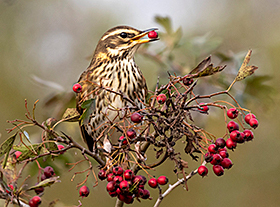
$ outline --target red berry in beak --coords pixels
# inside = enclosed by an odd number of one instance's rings
[[[158,33],[155,31],[151,31],[148,33],[148,37],[151,39],[159,38],[158,37]]]

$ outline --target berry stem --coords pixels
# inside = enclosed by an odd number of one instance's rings
[[[159,197],[156,202],[154,206],[154,207],[158,207],[164,198],[173,190],[181,184],[185,183],[188,180],[196,174],[198,169],[195,170],[190,173],[184,178],[179,179],[177,182],[172,185],[170,184],[168,188],[164,193],[159,195]],[[201,164],[204,165],[206,164],[206,161],[205,161]]]

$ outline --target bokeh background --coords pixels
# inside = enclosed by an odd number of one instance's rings
[[[245,104],[256,114],[260,122],[260,126],[255,132],[255,138],[253,142],[243,145],[230,155],[235,166],[222,177],[216,177],[211,171],[207,177],[202,179],[197,175],[188,182],[189,191],[185,191],[182,187],[178,187],[162,202],[161,206],[192,206],[196,207],[215,206],[279,206],[280,180],[279,176],[280,166],[279,113],[279,94],[280,80],[279,76],[280,54],[280,11],[280,2],[273,0],[239,0],[233,1],[201,0],[197,1],[185,0],[140,1],[110,0],[97,1],[91,0],[50,0],[46,1],[28,0],[0,0],[0,135],[1,142],[8,137],[5,130],[11,126],[5,122],[16,118],[24,119],[24,99],[28,100],[30,107],[35,100],[39,99],[37,118],[42,121],[54,114],[58,114],[56,105],[67,100],[64,95],[71,94],[72,85],[89,63],[89,58],[92,54],[99,38],[106,30],[114,26],[125,24],[141,29],[158,27],[160,32],[163,28],[155,22],[155,15],[169,16],[175,29],[181,27],[183,35],[181,45],[193,38],[200,47],[201,60],[210,54],[202,48],[208,48],[207,41],[214,42],[216,47],[211,48],[211,53],[238,54],[244,55],[248,49],[254,49],[251,63],[258,66],[257,75],[267,77],[262,79],[254,91],[251,87],[251,96],[247,95]],[[75,187],[77,182],[82,181],[81,177],[69,182],[74,172],[69,172],[62,162],[58,162],[55,166],[61,177],[62,183],[53,186],[45,191],[42,207],[54,199],[61,199],[57,206],[77,206],[79,197]],[[84,206],[113,206],[116,199],[111,199],[105,191],[105,183],[100,183],[98,187],[92,189],[89,197],[82,200]],[[149,86],[153,87],[160,69],[156,64],[137,54],[136,60],[148,81]],[[171,182],[175,182],[176,177],[170,169],[174,164],[168,160],[162,167],[156,169],[155,174],[164,174],[168,176]],[[219,117],[215,117],[205,123],[205,127],[215,134],[224,129],[216,124]],[[150,201],[134,202],[133,206],[153,206],[158,194],[155,190],[151,190],[154,199]],[[65,126],[68,133],[79,139],[78,126],[75,124]],[[41,136],[36,130],[30,129],[29,133],[34,142]],[[55,94],[62,94],[60,99],[52,102],[46,106],[47,101]],[[150,45],[149,51],[156,51],[160,49],[161,43]],[[190,165],[189,171],[197,166],[190,158],[186,158]],[[28,173],[36,177],[33,166]],[[198,62],[192,61],[188,67],[193,67]],[[76,156],[74,150],[71,156]],[[68,155],[63,155],[67,161]]]

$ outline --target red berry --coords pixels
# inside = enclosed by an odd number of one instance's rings
[[[224,158],[220,164],[223,168],[228,169],[230,169],[233,165],[232,161],[228,158]]]
[[[227,151],[227,148],[225,147],[218,149],[218,152],[223,151]]]
[[[13,185],[9,184],[8,187],[7,189],[6,187],[6,193],[11,194],[11,193],[14,189]]]
[[[208,170],[206,166],[202,165],[200,167],[199,165],[198,171],[197,169],[198,174],[202,176],[203,177],[207,175],[208,174]]]
[[[34,196],[34,197],[30,199],[28,204],[29,204],[30,207],[38,207],[41,203],[41,198],[38,196]]]
[[[57,145],[58,150],[61,150],[65,148],[63,145]],[[62,152],[59,153],[62,154],[66,151],[62,151]]]
[[[255,118],[257,117],[253,114],[251,113],[250,113],[245,116],[245,121],[248,125],[250,120],[250,119]]]
[[[129,138],[132,139],[136,137],[136,131],[134,129],[130,128],[131,129],[128,129],[126,133]]]
[[[121,168],[123,167],[117,166],[113,168],[113,173],[116,175],[122,175],[123,173],[123,169]]]
[[[90,192],[88,187],[84,185],[85,186],[83,186],[79,189],[79,193],[82,198],[85,197],[87,197],[88,196]]]
[[[192,78],[184,78],[183,80],[183,84],[187,86],[191,85],[194,81]]]
[[[144,194],[144,189],[143,188],[139,188],[138,187],[137,192],[135,196],[137,197],[141,197],[142,198]]]
[[[118,195],[123,193],[120,188],[116,188],[118,189],[115,191]]]
[[[123,193],[119,193],[121,194],[118,194],[118,199],[122,201],[126,200],[125,199],[125,195]]]
[[[132,114],[131,117],[130,116],[132,122],[137,123],[141,123],[143,119],[143,116],[140,114],[136,112]]]
[[[48,178],[44,175],[46,174],[42,174],[41,177],[41,181],[45,180],[46,179]]]
[[[150,196],[150,192],[148,190],[144,189],[143,191],[143,195],[140,197],[143,199],[148,199]]]
[[[106,171],[104,170],[100,170],[98,174],[99,179],[101,180],[105,180],[107,178]]]
[[[49,178],[55,175],[54,170],[51,166],[48,166],[44,168],[44,175],[47,177],[45,178]]]
[[[206,112],[204,113],[208,112],[209,108],[206,104],[205,106],[200,106],[200,108],[198,108],[199,111],[204,112]],[[206,103],[201,103],[198,105],[203,105]]]
[[[251,118],[253,119],[250,119],[249,124],[253,129],[254,127],[254,129],[258,127],[259,123],[257,119],[256,118]]]
[[[214,165],[213,168],[214,173],[218,176],[220,176],[224,174],[224,170],[222,166],[218,165]]]
[[[111,181],[107,184],[106,188],[108,192],[110,192],[115,191],[116,187],[115,182],[113,181]]]
[[[145,186],[140,184],[139,186],[138,184],[138,188],[144,189]]]
[[[44,187],[40,187],[35,189],[34,190],[37,195],[43,192],[44,192]]]
[[[113,181],[114,177],[115,177],[113,173],[109,173],[107,176],[107,180],[108,182]]]
[[[245,141],[244,137],[244,133],[242,132],[240,132],[240,135],[237,140],[237,143],[244,143]]]
[[[57,145],[58,149],[61,150],[65,148],[63,145]]]
[[[204,156],[206,162],[211,162],[213,159],[213,154],[212,154],[209,152],[207,152]]]
[[[125,180],[124,180],[120,182],[119,187],[122,191],[128,191],[129,189],[129,183]]]
[[[15,153],[16,159],[18,159],[22,153],[23,152],[17,151]]]
[[[72,88],[75,93],[80,93],[82,91],[82,87],[79,83],[75,83]]]
[[[141,175],[139,175],[141,178],[140,185],[145,185],[147,182],[147,180],[145,176]]]
[[[151,31],[148,33],[148,37],[151,39],[154,39],[158,37],[158,33],[155,31]]]
[[[108,192],[111,197],[116,197],[118,195],[116,191],[111,191],[113,192]],[[118,187],[118,189],[119,189],[119,188]]]
[[[226,146],[227,148],[232,150],[236,148],[237,144],[236,142],[231,139],[227,139],[226,142]]]
[[[218,138],[217,140],[216,138],[215,145],[219,148],[224,148],[226,144],[226,141],[222,138]]]
[[[254,137],[253,132],[250,130],[244,130],[243,133],[244,133],[244,137],[245,141],[249,141],[253,139]]]
[[[120,141],[122,145],[127,145],[128,143],[127,139],[123,136],[120,136],[119,139],[119,143]]]
[[[123,177],[118,175],[119,176],[115,176],[113,180],[118,186],[123,180]]]
[[[235,130],[239,130],[239,125],[235,122],[234,121],[230,121],[227,125],[227,127],[230,133],[231,132]]]
[[[163,185],[167,184],[168,182],[168,178],[165,176],[160,176],[159,178],[158,176],[157,182],[158,184]]]
[[[241,135],[239,131],[235,130],[231,132],[230,135],[230,139],[236,142],[237,142],[238,139],[239,141],[239,138]]]
[[[123,201],[127,204],[132,204],[134,200],[135,199],[131,196],[133,195],[126,195]]]
[[[230,108],[227,112],[227,116],[231,119],[235,119],[238,115],[239,112],[238,111],[236,108]]]
[[[223,159],[219,154],[215,154],[213,155],[213,159],[210,163],[213,165],[216,165],[220,163]]]
[[[228,152],[224,150],[220,151],[219,150],[219,155],[223,158],[228,158],[229,156]]]
[[[153,188],[156,188],[158,186],[157,179],[153,178],[152,178],[148,181],[148,185]]]
[[[131,170],[126,170],[124,173],[124,178],[127,180],[132,180],[134,177],[134,172]]]
[[[158,100],[156,101],[160,104],[161,104],[165,103],[166,99],[167,99],[165,94],[159,94],[156,99]]]
[[[217,151],[217,146],[214,144],[210,144],[208,148],[208,151],[211,153],[216,153]]]

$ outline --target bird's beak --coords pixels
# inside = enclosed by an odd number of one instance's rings
[[[148,29],[143,31],[138,35],[132,38],[131,41],[137,43],[137,44],[141,44],[154,41],[159,40],[159,38],[147,39],[140,39],[145,36],[151,31],[157,30],[157,28],[150,28],[152,29]]]

